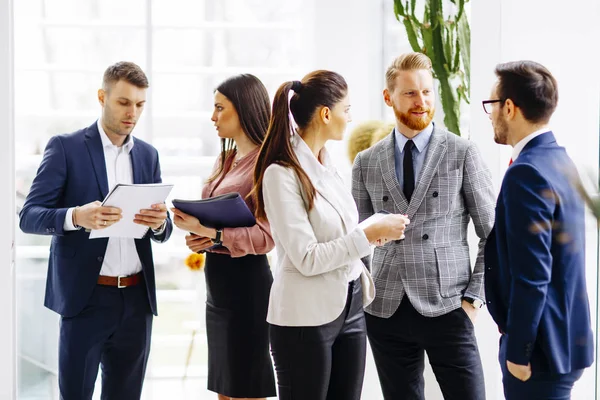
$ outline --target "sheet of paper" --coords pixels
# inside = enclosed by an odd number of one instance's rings
[[[379,212],[372,215],[361,222],[357,225],[362,229],[364,229],[378,221],[386,216],[389,213],[385,213]]]
[[[174,185],[167,184],[118,184],[111,191],[103,202],[103,206],[117,207],[122,210],[122,219],[113,225],[104,229],[90,231],[90,239],[115,237],[140,239],[144,236],[149,228],[145,226],[134,223],[135,215],[139,213],[141,209],[150,209],[153,204],[157,204],[164,203]]]

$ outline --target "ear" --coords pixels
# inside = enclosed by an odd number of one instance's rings
[[[391,99],[391,94],[389,89],[387,88],[386,87],[383,91],[383,97],[385,102],[389,107],[393,107],[393,105]]]
[[[512,120],[516,117],[517,109],[516,105],[514,103],[511,99],[507,99],[505,102],[503,109],[503,112],[508,120]]]
[[[327,124],[331,122],[331,111],[328,106],[323,106],[321,109],[319,114],[323,123]]]
[[[98,100],[101,106],[104,107],[105,103],[105,99],[106,93],[104,89],[99,89],[98,92]]]

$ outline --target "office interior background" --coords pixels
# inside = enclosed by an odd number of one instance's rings
[[[19,231],[16,212],[23,202],[40,161],[45,144],[52,135],[69,132],[91,124],[101,114],[96,95],[105,67],[119,60],[135,61],[147,72],[151,84],[146,110],[134,134],[153,144],[160,152],[163,181],[176,184],[170,198],[197,198],[219,150],[219,142],[211,121],[213,88],[227,76],[248,71],[264,81],[272,97],[281,82],[298,79],[313,69],[331,69],[343,74],[349,83],[353,118],[349,130],[361,122],[374,119],[393,122],[393,115],[383,102],[381,94],[385,69],[395,56],[411,49],[402,25],[395,18],[391,0],[0,0],[0,186],[5,191],[0,198],[4,229],[0,230],[0,399],[39,400],[57,399],[58,315],[42,307],[50,237],[25,235]],[[560,102],[550,126],[577,164],[585,181],[594,189],[599,179],[600,85],[598,46],[600,39],[600,6],[597,0],[473,0],[466,7],[471,26],[471,104],[461,105],[463,135],[476,142],[490,167],[497,191],[510,157],[510,149],[494,144],[492,127],[480,103],[489,97],[496,63],[528,58],[546,65],[559,81]],[[167,244],[154,246],[160,315],[155,319],[151,353],[143,399],[214,399],[215,395],[206,391],[206,345],[204,329],[204,284],[202,272],[190,271],[183,263],[188,253],[182,233],[177,231]],[[484,367],[488,400],[502,399],[501,376],[497,360],[498,332],[484,307],[475,326]],[[590,213],[587,222],[587,267],[588,289],[596,334],[598,310],[598,225]],[[573,399],[598,399],[598,370],[595,363],[575,386]],[[372,358],[369,353],[363,398],[369,400],[382,399]],[[329,145],[342,175],[349,178],[351,166],[344,142]],[[442,399],[433,374],[426,370],[426,399]],[[447,0],[445,6],[451,11],[454,1]]]

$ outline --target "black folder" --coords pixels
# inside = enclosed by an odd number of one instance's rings
[[[203,226],[217,229],[243,227],[250,227],[256,225],[256,219],[239,193],[230,193],[201,200],[186,200],[174,199],[172,202],[174,207],[185,213],[193,216],[197,218]]]

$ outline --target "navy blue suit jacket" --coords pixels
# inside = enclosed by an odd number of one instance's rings
[[[76,316],[86,305],[97,282],[109,239],[89,239],[89,233],[82,229],[74,231],[63,231],[63,225],[68,208],[82,205],[95,201],[102,201],[109,192],[104,152],[96,122],[89,127],[71,134],[54,136],[48,142],[42,161],[20,214],[20,229],[26,233],[52,235],[45,299],[45,306],[66,317]],[[137,138],[130,154],[134,184],[161,183],[161,173],[157,149]],[[151,311],[157,315],[154,266],[150,240],[165,242],[172,232],[172,223],[169,217],[164,233],[157,237],[150,228],[144,238],[134,240],[143,269]]]
[[[593,360],[593,339],[585,274],[585,238],[584,203],[572,184],[577,177],[575,166],[563,147],[559,147],[552,132],[547,132],[531,140],[506,172],[497,203],[495,225],[487,241],[485,255],[485,287],[489,311],[508,341],[506,351],[506,359],[522,366],[531,362],[533,371],[546,371],[563,374],[590,366]]]

